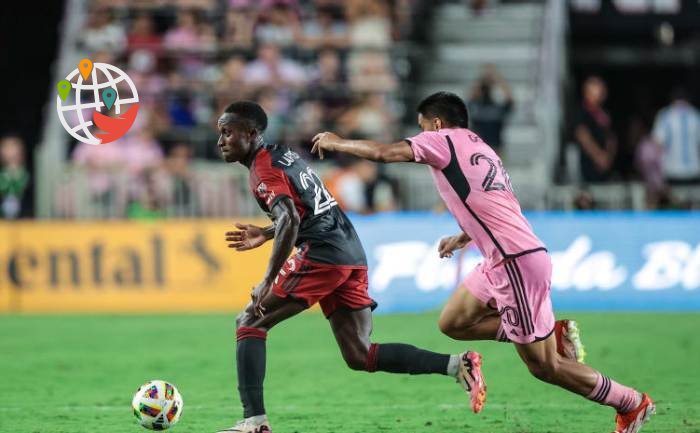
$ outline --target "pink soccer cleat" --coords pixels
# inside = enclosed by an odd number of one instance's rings
[[[460,355],[460,369],[456,379],[460,383],[466,392],[470,394],[471,408],[474,413],[478,413],[483,409],[486,399],[487,388],[481,371],[482,359],[482,355],[476,352],[469,351]]]

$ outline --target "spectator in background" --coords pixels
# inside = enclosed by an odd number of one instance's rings
[[[246,1],[236,0],[236,5],[227,11],[221,37],[219,42],[222,49],[230,51],[237,50],[244,51],[248,51],[252,49],[254,41],[254,29],[257,18],[257,10]]]
[[[0,139],[0,215],[2,219],[9,219],[26,218],[32,216],[31,187],[30,176],[25,163],[25,148],[23,140],[19,136],[13,135],[6,135]]]
[[[474,16],[481,16],[483,13],[488,4],[488,0],[470,0],[469,5]]]
[[[204,62],[199,54],[208,49],[211,42],[210,38],[203,37],[202,30],[197,14],[196,10],[179,10],[177,16],[177,21],[176,26],[167,31],[163,39],[163,46],[167,51],[176,61],[178,71],[182,73],[188,78],[196,78],[204,66]]]
[[[133,132],[130,131],[127,135],[118,141],[118,145],[123,153],[126,168],[130,177],[139,177],[143,171],[156,168],[163,162],[163,152],[160,143],[156,140],[152,130],[148,124],[142,128]]]
[[[293,125],[286,134],[286,139],[297,153],[301,155],[305,158],[312,158],[310,152],[312,139],[319,131],[324,129],[324,121],[325,109],[320,101],[315,99],[309,99],[298,104],[290,117],[293,122]]]
[[[316,9],[313,19],[304,23],[302,33],[298,42],[306,49],[317,49],[324,48],[343,49],[347,47],[349,43],[349,39],[347,25],[338,18],[342,15],[342,10],[336,5],[326,5]]]
[[[584,81],[583,88],[583,100],[581,109],[574,125],[574,138],[580,149],[581,174],[584,182],[589,183],[605,182],[609,179],[617,150],[617,144],[611,129],[611,122],[610,118],[603,108],[607,95],[607,88],[602,79],[596,76],[591,76]]]
[[[511,89],[508,83],[499,73],[494,64],[488,64],[483,67],[481,76],[472,87],[468,101],[468,106],[472,129],[501,156],[502,153],[502,133],[505,122],[513,107],[513,98]],[[503,102],[496,102],[493,94],[496,89],[502,93]]]
[[[290,89],[298,88],[305,84],[307,77],[304,68],[294,60],[282,57],[279,47],[273,44],[262,44],[259,48],[257,54],[257,58],[246,67],[245,75],[247,84],[256,87],[268,87]]]
[[[395,118],[387,106],[386,98],[383,94],[375,93],[361,96],[355,104],[344,114],[338,120],[338,130],[341,135],[364,137],[371,140],[383,142],[389,141],[396,133],[393,128],[395,124]]]
[[[367,195],[368,186],[377,180],[377,170],[376,163],[367,160],[353,158],[345,167],[341,166],[331,172],[325,179],[325,183],[329,191],[344,211],[361,213],[365,214],[371,212],[369,201]]]
[[[245,76],[246,60],[241,56],[233,56],[226,61],[221,68],[221,74],[214,85],[214,89],[217,101],[217,106],[224,104],[228,105],[233,100],[238,100],[247,99],[248,93],[245,83]]]
[[[139,195],[129,203],[126,214],[128,219],[147,220],[153,220],[165,218],[165,213],[164,198],[158,186],[157,173],[153,168],[142,172],[136,180],[142,187],[139,191]]]
[[[110,145],[98,146],[80,142],[73,151],[72,158],[75,167],[83,170],[85,175],[84,184],[77,186],[70,191],[64,190],[62,200],[64,204],[63,212],[72,217],[80,205],[79,200],[83,197],[77,197],[77,188],[87,187],[87,199],[94,207],[102,213],[113,216],[122,215],[126,201],[126,191],[119,188],[119,178],[125,171],[126,162],[123,150],[115,142]]]
[[[385,0],[349,0],[346,2],[347,8],[347,14],[350,24],[349,35],[351,48],[354,50],[361,49],[377,49],[386,50],[390,48],[391,42],[391,24],[388,5]]]
[[[351,96],[347,87],[340,59],[336,50],[332,49],[324,49],[319,54],[317,68],[311,81],[309,87],[309,96],[320,103],[323,109],[323,122],[329,126],[339,117],[349,104]]]
[[[659,208],[659,204],[667,194],[667,188],[664,178],[662,165],[663,157],[663,148],[651,136],[649,127],[640,117],[636,117],[631,120],[628,131],[628,142],[634,146],[634,159],[635,165],[644,183],[646,192],[646,206],[649,210]]]
[[[199,30],[197,17],[195,10],[179,10],[177,14],[177,21],[175,26],[167,31],[163,39],[163,43],[165,48],[172,51],[197,51],[200,46]]]
[[[263,13],[262,20],[255,29],[255,35],[258,42],[264,44],[268,43],[276,45],[282,48],[287,48],[293,46],[301,31],[298,16],[290,6],[283,2],[276,2]]]
[[[127,38],[129,52],[144,50],[157,54],[160,52],[162,44],[162,38],[155,30],[155,24],[150,14],[145,12],[143,12],[136,16],[132,23],[131,30]]]
[[[101,51],[106,51],[117,55],[123,53],[127,46],[127,39],[124,30],[122,26],[113,22],[111,12],[105,7],[96,7],[91,10],[88,16],[88,21],[86,27],[81,33],[79,40],[79,44],[85,49],[90,52]]]
[[[216,32],[215,27],[208,22],[203,21],[198,24],[199,36],[200,41],[199,52],[203,55],[208,57],[213,58],[217,51],[218,47],[218,40]]]
[[[661,110],[658,114],[654,125],[653,136],[662,146],[664,152],[663,157],[663,173],[670,185],[691,185],[700,184],[700,113],[688,100],[685,89],[679,88],[674,90],[671,104]]]
[[[393,92],[398,86],[398,82],[391,68],[389,55],[387,52],[378,50],[355,52],[350,58],[348,62],[350,89],[355,92]]]
[[[191,95],[184,78],[178,71],[172,71],[168,77],[168,85],[166,90],[167,106],[168,115],[172,126],[191,127],[195,126],[196,124],[191,105]]]
[[[164,184],[164,189],[163,193],[167,207],[169,215],[176,217],[190,217],[199,215],[199,205],[196,200],[197,184],[198,184],[196,174],[191,168],[192,150],[189,145],[183,142],[177,142],[171,148],[165,161],[164,168],[167,180]]]
[[[138,92],[141,104],[146,105],[152,105],[157,103],[161,100],[167,86],[167,79],[156,70],[157,60],[156,56],[152,52],[145,50],[136,50],[129,57],[128,68],[127,72]]]
[[[177,0],[177,7],[180,9],[195,9],[201,11],[207,12],[211,12],[216,6],[216,0]]]
[[[256,96],[255,101],[266,111],[268,118],[268,124],[263,136],[266,142],[273,143],[279,143],[282,139],[284,135],[284,127],[287,122],[284,109],[285,105],[283,98],[278,95],[274,88],[269,87],[260,89]]]

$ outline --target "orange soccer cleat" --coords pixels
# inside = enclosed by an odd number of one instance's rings
[[[563,357],[571,359],[580,363],[584,363],[585,354],[585,350],[580,337],[580,332],[576,321],[565,319],[563,320],[557,320],[554,328],[557,346],[557,352]]]
[[[618,413],[616,416],[616,429],[614,433],[637,433],[641,428],[650,418],[655,412],[655,407],[654,403],[646,393],[642,395],[642,400],[638,407],[628,413],[622,414]]]
[[[458,381],[470,396],[471,408],[474,413],[478,413],[482,410],[486,400],[486,394],[487,388],[481,370],[482,360],[482,356],[476,352],[469,351],[464,353],[460,357],[460,369],[457,377]]]

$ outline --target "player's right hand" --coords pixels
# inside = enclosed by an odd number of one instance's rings
[[[268,240],[264,233],[263,228],[249,224],[236,223],[235,225],[240,230],[226,232],[226,241],[229,242],[228,247],[230,248],[234,248],[238,251],[244,251],[256,248],[264,244]]]
[[[438,248],[440,258],[449,258],[453,257],[453,251],[463,248],[469,241],[465,241],[462,235],[454,235],[456,236],[451,236],[441,239]]]

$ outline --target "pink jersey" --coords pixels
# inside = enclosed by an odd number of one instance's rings
[[[494,266],[506,259],[544,248],[543,244],[533,232],[532,228],[522,214],[520,206],[512,190],[509,178],[498,155],[473,132],[465,128],[450,128],[437,131],[429,131],[423,132],[406,140],[411,144],[416,162],[430,165],[435,184],[444,202],[464,232],[471,237],[483,255],[488,266]]]

